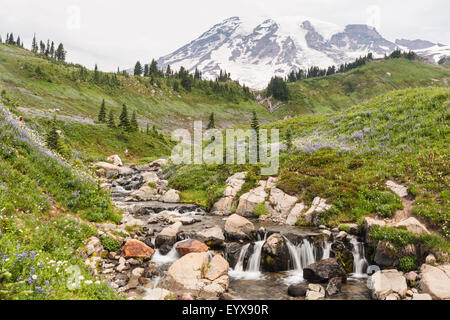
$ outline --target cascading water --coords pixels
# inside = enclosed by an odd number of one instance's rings
[[[285,239],[290,255],[293,264],[293,268],[288,272],[289,276],[283,280],[285,283],[289,284],[301,282],[303,279],[303,268],[316,261],[315,256],[315,248],[307,239],[303,239],[301,243],[296,246],[286,238]]]
[[[172,263],[179,259],[180,257],[176,249],[177,245],[182,242],[187,241],[185,240],[178,242],[174,244],[171,250],[165,255],[161,254],[160,250],[156,249],[151,259],[151,261],[157,264],[158,265],[162,265]],[[153,237],[152,242],[154,245],[154,239]]]
[[[321,260],[327,259],[330,258],[331,249],[332,243],[330,242],[326,242],[324,248],[323,247],[323,252]]]
[[[262,275],[260,270],[260,266],[261,254],[263,246],[266,241],[266,235],[263,240],[258,241],[254,243],[253,252],[250,257],[248,263],[247,268],[244,272],[244,261],[248,251],[250,244],[246,244],[242,248],[237,262],[235,268],[229,271],[229,275],[234,278],[238,279],[249,280],[258,280],[262,278]]]
[[[357,278],[367,277],[366,271],[368,264],[368,262],[365,257],[364,245],[363,243],[358,241],[357,237],[352,237],[350,242],[353,246],[353,250],[352,252],[354,259],[354,264],[352,277]]]

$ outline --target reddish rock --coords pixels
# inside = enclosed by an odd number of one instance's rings
[[[197,240],[187,240],[182,242],[181,242],[177,245],[176,249],[179,254],[183,256],[190,253],[199,252],[206,252],[208,251],[208,247],[203,243]]]
[[[123,247],[122,250],[122,257],[127,258],[125,259],[132,258],[137,258],[150,259],[154,253],[154,250],[141,241],[133,239],[129,239]]]

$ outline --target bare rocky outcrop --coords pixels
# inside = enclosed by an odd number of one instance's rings
[[[302,214],[302,215],[307,223],[309,223],[318,224],[315,218],[319,216],[319,214],[328,210],[331,208],[331,205],[327,204],[325,199],[319,198],[321,197],[316,197],[313,201],[311,205],[311,206],[306,213]]]
[[[239,200],[239,204],[236,210],[237,214],[250,217],[254,216],[254,210],[257,205],[265,202],[266,198],[268,195],[265,190],[264,186],[260,186],[242,195]]]
[[[405,220],[403,220],[399,222],[394,225],[396,227],[404,227],[409,231],[415,234],[420,234],[425,233],[423,234],[428,234],[430,233],[425,226],[421,223],[415,218],[414,217],[410,217]]]
[[[245,181],[246,172],[238,172],[231,176],[226,181],[227,185],[225,189],[223,197],[218,200],[213,206],[211,213],[218,215],[228,215],[232,213],[233,203],[234,205],[236,195],[240,191]]]
[[[305,203],[296,203],[294,207],[291,210],[286,220],[286,224],[289,225],[295,225],[301,215],[305,209],[306,208],[304,204]]]

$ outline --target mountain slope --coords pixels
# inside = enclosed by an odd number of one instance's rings
[[[434,46],[432,42],[419,42],[404,40],[399,40],[399,45],[385,39],[373,28],[366,25],[348,25],[344,27],[306,17],[277,17],[273,18],[257,17],[250,18],[232,17],[214,26],[195,40],[172,53],[159,59],[157,63],[165,67],[170,64],[172,68],[178,69],[183,66],[192,71],[197,67],[206,77],[215,78],[223,68],[231,73],[232,78],[253,88],[260,89],[264,88],[273,75],[284,76],[293,70],[304,69],[313,66],[326,67],[352,61],[371,52],[377,57],[390,53],[401,44],[403,49],[415,48],[419,47],[424,50],[421,54],[437,58],[450,52],[443,47],[426,49],[423,46]],[[440,49],[439,54],[435,54],[435,49]]]
[[[412,61],[401,58],[369,62],[362,66],[344,73],[340,73],[328,76],[300,80],[296,82],[288,84],[290,99],[288,103],[274,112],[279,117],[304,113],[326,113],[340,111],[386,92],[404,88],[438,86],[447,87],[450,76],[450,71],[443,68],[418,61]]]
[[[250,100],[246,100],[240,97],[230,100],[205,89],[194,87],[190,93],[182,89],[178,92],[174,91],[170,82],[162,78],[151,85],[150,78],[116,75],[120,85],[115,87],[100,84],[96,84],[91,81],[80,81],[78,77],[81,66],[57,62],[18,47],[0,44],[0,90],[4,90],[9,98],[13,100],[24,112],[50,117],[54,115],[53,110],[58,109],[58,117],[66,116],[69,120],[93,124],[98,114],[102,99],[105,99],[107,110],[113,109],[117,121],[123,103],[127,105],[129,112],[136,110],[140,127],[145,128],[147,123],[156,125],[160,129],[168,130],[180,127],[191,127],[193,119],[202,120],[206,123],[211,112],[215,113],[217,127],[225,127],[235,123],[247,123],[250,119],[253,110],[257,111],[261,119],[266,121],[276,119],[265,108]],[[241,88],[230,82],[229,87],[238,92]],[[90,78],[94,71],[87,71]],[[108,74],[111,78],[114,74]]]

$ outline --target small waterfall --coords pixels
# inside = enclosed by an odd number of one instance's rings
[[[263,246],[266,241],[266,235],[263,240],[258,241],[254,243],[253,252],[250,257],[248,263],[247,268],[244,272],[244,261],[248,251],[250,244],[247,244],[243,246],[240,252],[238,260],[234,269],[230,270],[229,273],[230,276],[238,279],[251,280],[260,280],[262,276],[260,270],[260,263],[262,250]]]
[[[331,249],[332,243],[330,242],[326,242],[324,247],[323,250],[323,254],[321,260],[322,260],[330,258]]]
[[[303,281],[303,269],[309,265],[316,262],[320,260],[326,259],[330,257],[332,243],[327,241],[322,249],[322,253],[321,257],[316,259],[317,255],[316,256],[317,249],[312,242],[304,238],[301,243],[296,246],[292,243],[286,238],[285,239],[286,243],[289,251],[293,267],[289,272],[289,276],[283,280],[288,284],[297,283]]]
[[[251,256],[250,255],[249,264],[247,270],[247,271],[252,272],[259,272],[262,248],[265,242],[266,242],[266,238],[264,238],[264,240],[259,241],[255,243],[254,248],[254,250]]]
[[[368,265],[368,261],[366,260],[365,255],[364,245],[363,243],[358,241],[357,237],[352,237],[350,242],[353,246],[353,250],[352,252],[354,259],[354,263],[353,272],[352,276],[356,278],[366,277],[367,276],[365,272],[366,269]]]

